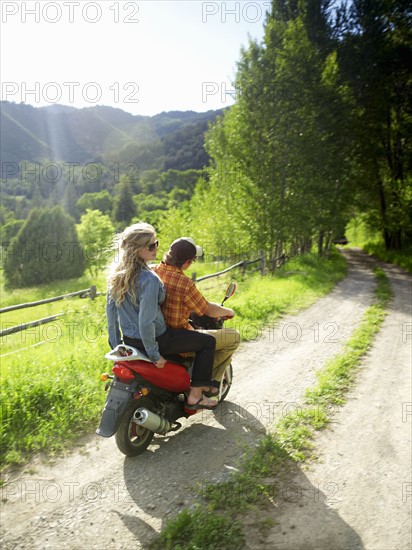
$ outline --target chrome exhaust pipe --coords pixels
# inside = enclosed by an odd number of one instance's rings
[[[171,430],[171,424],[165,419],[160,417],[151,411],[145,408],[140,408],[135,411],[133,418],[134,422],[139,425],[155,433],[165,434]]]

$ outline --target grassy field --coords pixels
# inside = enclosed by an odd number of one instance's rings
[[[103,295],[93,300],[75,298],[51,304],[41,311],[35,308],[2,314],[2,328],[58,312],[65,312],[64,316],[51,323],[2,338],[1,375],[1,461],[3,466],[23,462],[37,451],[56,453],[77,436],[95,429],[105,398],[100,373],[110,368],[111,364],[103,356],[108,350],[105,314],[105,299]],[[242,275],[237,272],[199,283],[199,288],[210,301],[221,301],[229,280],[236,280],[238,286],[236,294],[227,303],[237,314],[231,324],[240,330],[243,339],[254,339],[264,324],[285,314],[307,306],[329,291],[346,273],[345,260],[335,253],[330,259],[319,259],[315,256],[303,257],[290,262],[273,276]],[[14,303],[23,303],[75,291],[96,284],[98,291],[104,292],[105,284],[103,277],[97,281],[84,278],[77,281],[64,281],[41,288],[15,291],[2,302],[2,307]],[[216,265],[199,264],[195,265],[197,273],[216,273]]]
[[[77,279],[59,281],[33,288],[15,289],[11,291],[4,289],[3,270],[0,270],[0,308],[5,308],[13,305],[34,302],[87,289],[92,285],[97,286],[97,291],[104,292],[106,285],[103,275],[97,280],[87,276]],[[27,323],[50,316],[62,313],[68,314],[73,306],[77,310],[81,304],[86,308],[90,300],[75,297],[32,307],[0,313],[0,326],[1,330]],[[62,318],[54,322],[9,335],[1,338],[2,350],[2,356],[8,353],[16,352],[32,346],[40,345],[40,343],[60,340],[66,324]],[[2,360],[2,370],[9,362]]]

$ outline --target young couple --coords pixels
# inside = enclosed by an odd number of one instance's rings
[[[116,240],[119,247],[119,255],[112,264],[108,279],[108,289],[106,310],[108,323],[109,343],[112,348],[123,342],[144,352],[157,368],[163,368],[166,362],[164,355],[195,352],[190,393],[187,397],[188,406],[195,409],[216,407],[217,401],[206,397],[203,392],[217,393],[217,388],[233,353],[239,344],[240,336],[235,329],[203,330],[193,330],[188,322],[190,312],[194,311],[198,315],[229,318],[234,316],[233,310],[207,301],[197,289],[194,283],[183,273],[196,259],[199,249],[190,238],[182,238],[173,242],[164,260],[152,270],[147,264],[156,260],[158,244],[154,227],[148,224],[138,223],[125,229]]]

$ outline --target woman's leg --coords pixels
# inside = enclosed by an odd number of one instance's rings
[[[213,336],[195,331],[183,329],[174,329],[168,328],[164,334],[157,338],[159,345],[159,350],[162,355],[186,352],[196,352],[193,368],[192,377],[192,387],[207,387],[211,385],[211,380],[216,341]]]
[[[195,352],[195,357],[192,375],[192,384],[190,392],[187,398],[187,402],[189,406],[198,405],[194,408],[213,408],[219,403],[203,396],[203,390],[208,389],[212,385],[211,378],[216,341],[214,337],[189,330],[183,329],[167,329],[166,333],[157,338],[159,345],[159,350],[162,355],[186,352]],[[124,337],[125,343],[135,347],[146,353],[143,344],[140,340]]]

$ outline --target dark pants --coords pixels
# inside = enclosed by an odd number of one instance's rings
[[[192,386],[196,387],[217,385],[211,381],[213,364],[216,344],[216,340],[213,336],[193,330],[167,328],[166,332],[156,338],[159,345],[159,351],[162,356],[172,354],[177,354],[185,352],[195,352],[195,356],[192,374]],[[132,338],[124,337],[124,343],[136,347],[146,353],[143,345],[141,341]]]

